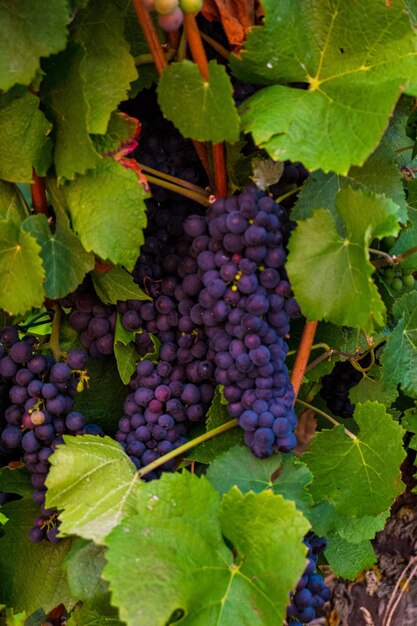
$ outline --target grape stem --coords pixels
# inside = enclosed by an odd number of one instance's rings
[[[416,253],[417,253],[417,246],[413,246],[413,247],[398,255],[390,255],[386,253],[376,250],[369,248],[369,252],[377,253],[385,258],[378,260],[373,262],[374,267],[383,267],[400,264],[403,261],[408,257]]]
[[[33,204],[34,212],[38,214],[48,214],[48,206],[46,196],[45,183],[45,179],[38,176],[33,169],[32,173],[32,177],[33,181],[30,186],[31,190],[32,204]]]
[[[138,470],[137,475],[141,478],[155,469],[156,469],[165,463],[179,456],[198,445],[234,428],[237,426],[237,420],[233,419],[216,428],[209,431],[195,438],[147,465],[142,468],[143,469]]]
[[[210,197],[210,192],[199,186],[179,178],[166,173],[160,171],[148,166],[138,163],[139,167],[145,172],[158,177],[166,180],[175,184],[191,190],[204,196]]]
[[[135,57],[134,58],[135,65],[138,66],[152,64],[154,63],[154,59],[151,53],[145,53],[147,54],[142,54]],[[176,54],[176,50],[170,49],[164,54],[164,55],[167,61],[168,61],[172,60],[175,56]]]
[[[276,198],[276,202],[279,204],[284,200],[299,192],[301,190],[301,186],[299,186]]]
[[[133,0],[133,6],[139,23],[142,29],[145,38],[154,61],[158,74],[161,75],[168,63],[165,57],[154,25],[148,11],[143,4],[141,0]]]
[[[203,80],[208,83],[209,81],[209,66],[205,50],[202,42],[201,35],[196,22],[195,14],[189,13],[184,13],[184,27],[192,58],[197,65]],[[227,170],[226,166],[225,149],[223,143],[217,143],[212,145],[213,157],[214,174],[216,189],[216,197],[227,197],[228,193]]]
[[[220,44],[212,38],[203,32],[200,31],[200,35],[203,40],[205,41],[217,52],[226,60],[228,61],[230,57],[230,52]]]
[[[331,416],[326,413],[320,409],[306,402],[296,398],[296,402],[307,408],[312,410],[316,414],[320,415],[330,422],[335,426],[341,426],[340,422],[339,422]],[[358,440],[357,439],[356,435],[346,428],[344,426],[344,431],[346,435],[347,435],[354,440]]]
[[[148,174],[147,173],[146,177],[149,182],[174,192],[180,195],[184,196],[193,200],[204,206],[208,207],[212,204],[207,196],[200,193],[197,193],[191,190],[175,184],[161,178],[158,178]]]
[[[316,321],[306,321],[298,348],[293,368],[291,374],[291,382],[294,389],[295,395],[297,397],[304,375],[310,355],[318,322]]]

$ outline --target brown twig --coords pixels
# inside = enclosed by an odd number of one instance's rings
[[[46,196],[45,183],[45,179],[38,176],[33,169],[32,176],[33,181],[31,184],[31,192],[32,202],[35,213],[48,214],[48,206]]]
[[[215,177],[215,181],[216,197],[227,197],[228,193],[228,188],[227,171],[225,149],[224,143],[217,143],[212,145],[213,156],[213,160]]]
[[[133,5],[137,18],[142,30],[150,51],[154,60],[155,65],[159,75],[161,75],[165,67],[167,67],[167,61],[165,57],[155,28],[149,13],[143,4],[141,0],[133,0]]]
[[[306,321],[298,349],[291,375],[291,382],[293,386],[296,397],[297,397],[304,375],[310,355],[318,322],[316,321]]]
[[[391,595],[384,614],[383,626],[391,626],[392,619],[401,599],[411,580],[417,571],[417,557],[412,557],[404,569],[397,581]],[[414,564],[414,566],[411,572],[404,582],[404,578],[406,573]],[[402,587],[396,599],[394,600],[400,586]]]

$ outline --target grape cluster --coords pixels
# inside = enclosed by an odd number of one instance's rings
[[[396,266],[394,267],[390,267],[386,269],[382,272],[383,278],[386,284],[395,292],[399,292],[404,289],[409,290],[413,288],[415,280],[411,269],[405,269],[400,266]]]
[[[303,541],[308,548],[308,564],[301,578],[298,583],[295,591],[291,596],[291,601],[287,611],[287,618],[289,626],[301,626],[314,620],[319,614],[325,602],[329,601],[331,596],[331,590],[325,585],[323,577],[316,570],[318,555],[326,549],[326,540],[310,532]]]
[[[124,404],[124,415],[120,420],[116,440],[120,442],[137,468],[147,465],[186,442],[184,436],[191,425],[203,418],[214,393],[213,386],[208,383],[202,383],[207,374],[204,367],[200,370],[199,384],[188,382],[182,367],[164,359],[157,364],[144,359],[137,364],[136,373],[130,384],[132,391],[128,396]],[[165,463],[157,472],[147,474],[148,480],[156,477],[161,471],[172,470],[175,464],[173,461]]]
[[[87,353],[81,349],[71,350],[67,356],[67,362],[55,362],[53,357],[36,352],[36,337],[28,335],[20,339],[17,329],[12,326],[3,329],[0,334],[0,375],[3,383],[8,385],[9,402],[4,414],[5,423],[1,433],[0,441],[4,450],[9,453],[23,453],[23,459],[31,476],[31,481],[34,488],[33,498],[41,507],[41,516],[36,519],[34,527],[30,530],[30,539],[36,542],[46,537],[56,543],[58,530],[54,521],[56,514],[44,507],[46,490],[45,483],[49,468],[49,457],[58,445],[63,443],[63,434],[84,434],[87,429],[84,416],[80,412],[73,410],[73,398],[86,380]],[[101,429],[96,426],[92,430],[100,433]]]
[[[342,418],[348,418],[352,417],[355,407],[349,400],[349,393],[350,389],[359,383],[362,378],[362,373],[353,367],[350,361],[338,361],[335,365],[331,373],[322,378],[322,387],[319,394],[325,399],[327,407],[333,414]]]
[[[271,197],[250,187],[238,196],[217,200],[211,208],[205,221],[199,216],[190,216],[185,223],[185,232],[192,237],[198,266],[198,276],[190,276],[197,289],[197,280],[201,280],[198,303],[191,311],[192,319],[203,325],[214,357],[216,383],[223,385],[230,415],[237,418],[245,433],[245,440],[255,454],[262,458],[272,454],[273,449],[288,451],[294,448],[296,442],[293,430],[297,422],[293,407],[294,393],[289,380],[285,359],[288,348],[284,338],[289,331],[289,317],[285,297],[291,295],[291,288],[284,276],[283,266],[286,258],[280,231],[286,213]]]

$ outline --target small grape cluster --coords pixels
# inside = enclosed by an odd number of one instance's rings
[[[195,13],[201,10],[202,6],[202,0],[142,0],[142,2],[147,9],[156,11],[158,15],[158,21],[161,28],[169,33],[177,29],[183,24],[183,12]]]
[[[190,216],[185,223],[185,232],[192,237],[202,286],[199,296],[199,304],[192,309],[193,318],[204,326],[216,367],[214,375],[217,383],[223,385],[230,415],[237,418],[245,433],[245,440],[255,454],[262,458],[272,454],[273,449],[288,451],[294,448],[296,442],[293,430],[297,422],[293,407],[294,393],[289,380],[285,359],[288,348],[284,338],[289,331],[289,314],[285,297],[291,296],[291,289],[283,267],[286,257],[280,230],[286,213],[271,197],[251,187],[237,196],[217,200],[211,208],[206,221],[198,216]]]
[[[342,418],[348,418],[352,417],[355,407],[349,399],[349,393],[350,389],[359,383],[363,376],[361,372],[354,368],[350,361],[338,361],[335,365],[331,373],[322,378],[322,387],[319,394],[325,399],[327,407],[333,414]]]
[[[148,360],[143,360],[137,364],[136,373],[132,378],[130,386],[133,391],[128,395],[124,404],[124,415],[120,420],[116,440],[120,442],[138,469],[152,462],[185,443],[184,436],[191,425],[203,418],[214,393],[214,387],[208,383],[197,384],[186,381],[182,367],[163,360],[156,364]],[[164,464],[155,472],[151,472],[146,476],[147,480],[157,477],[161,471],[172,470],[176,463],[172,461]],[[206,373],[203,368],[200,378],[204,379]]]
[[[331,599],[331,591],[326,585],[322,576],[316,571],[318,556],[326,549],[326,540],[310,532],[305,538],[304,542],[308,549],[308,564],[303,574],[298,583],[295,591],[291,596],[291,601],[287,611],[287,618],[289,626],[302,626],[314,620],[319,614],[325,603]]]
[[[45,482],[49,469],[49,457],[58,445],[63,443],[63,434],[102,434],[100,427],[93,425],[87,428],[84,416],[78,411],[73,410],[74,397],[87,380],[87,353],[81,349],[74,349],[68,353],[66,362],[55,362],[51,356],[36,352],[36,337],[28,335],[20,339],[16,327],[12,326],[3,329],[0,334],[0,373],[3,383],[8,384],[9,403],[4,414],[5,425],[2,430],[0,439],[3,449],[9,453],[23,453],[23,459],[31,476],[31,481],[34,488],[33,497],[34,501],[41,506],[41,513],[30,532],[30,540],[36,542],[46,537],[56,543],[58,530],[55,520],[56,516],[53,510],[45,509]]]
[[[409,290],[413,288],[415,281],[412,270],[403,268],[399,264],[398,266],[386,268],[382,273],[384,281],[394,292],[399,292],[404,289]]]

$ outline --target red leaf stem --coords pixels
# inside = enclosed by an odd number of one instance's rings
[[[33,206],[35,213],[39,213],[48,214],[48,206],[46,197],[45,184],[45,179],[38,176],[33,169],[32,175],[33,181],[31,184],[31,193]]]
[[[291,382],[293,386],[296,397],[297,397],[299,390],[301,386],[305,371],[310,355],[318,322],[316,321],[306,321],[298,348],[293,368],[291,374]]]

